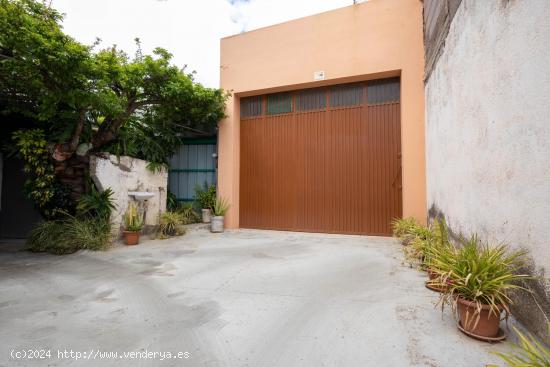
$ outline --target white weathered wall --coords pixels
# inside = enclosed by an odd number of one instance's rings
[[[90,164],[90,173],[95,184],[102,191],[110,187],[114,192],[114,196],[116,208],[111,218],[113,225],[114,231],[120,233],[123,220],[123,215],[132,199],[128,194],[129,191],[144,191],[151,192],[155,195],[145,203],[146,209],[145,226],[154,226],[158,225],[160,214],[166,211],[166,201],[168,174],[166,171],[160,172],[152,172],[146,167],[148,162],[138,159],[125,156],[118,157],[106,154],[104,159],[93,155]]]
[[[428,206],[433,214],[437,212],[444,214],[453,230],[465,234],[477,232],[485,239],[505,242],[517,247],[525,246],[530,250],[538,272],[550,277],[550,0],[463,0],[453,21],[442,54],[426,84],[426,139]],[[542,281],[540,289],[542,296],[548,296],[548,288]],[[525,305],[535,310],[539,305]],[[548,315],[548,304],[542,304]],[[545,323],[541,321],[540,326],[545,330]],[[546,315],[538,318],[544,322]]]

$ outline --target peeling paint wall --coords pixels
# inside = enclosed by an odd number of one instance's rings
[[[431,215],[444,214],[454,232],[468,234],[474,232],[491,241],[502,241],[516,247],[528,247],[533,259],[533,272],[548,277],[550,273],[550,0],[463,0],[453,20],[441,54],[426,84],[426,146],[428,205]],[[546,325],[550,311],[548,281],[542,280],[535,287],[535,297],[525,294],[518,299],[517,316],[531,329],[546,337]]]
[[[96,185],[101,191],[111,188],[114,192],[114,197],[116,208],[111,217],[113,225],[113,230],[116,235],[120,235],[122,230],[123,216],[132,198],[128,194],[129,191],[144,191],[151,192],[155,195],[146,201],[145,206],[145,233],[158,226],[160,214],[166,211],[166,201],[168,174],[166,171],[158,172],[153,172],[147,169],[147,161],[125,156],[118,157],[106,154],[104,158],[92,156],[90,163],[90,174]]]

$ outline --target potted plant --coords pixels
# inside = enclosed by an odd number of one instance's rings
[[[509,314],[512,301],[509,296],[509,292],[514,289],[524,289],[517,282],[531,277],[520,273],[525,264],[525,251],[510,251],[505,244],[493,245],[480,242],[475,234],[468,240],[463,240],[463,246],[455,252],[452,259],[435,270],[447,288],[440,298],[441,305],[450,304],[458,316],[458,326],[461,331],[474,338],[487,341],[495,341],[504,339],[504,335],[500,333],[500,328],[501,313]]]
[[[198,184],[195,189],[195,197],[201,209],[202,219],[202,223],[211,223],[211,208],[213,207],[216,197],[216,189],[215,185],[205,186],[203,190]]]
[[[424,257],[424,264],[427,270],[428,278],[426,285],[427,288],[438,292],[446,292],[450,279],[442,279],[440,275],[449,271],[449,265],[453,262],[456,257],[456,249],[449,239],[448,229],[444,219],[435,219],[430,228],[430,235],[427,241],[428,245],[425,246]]]
[[[226,213],[230,206],[228,202],[225,198],[220,197],[216,197],[212,209],[212,213],[211,232],[217,233],[219,232],[223,232],[224,228],[224,217]]]
[[[405,246],[409,245],[412,240],[416,237],[415,233],[421,226],[419,225],[414,217],[409,217],[407,218],[395,218],[391,223],[393,235],[398,238],[401,242],[401,244]]]
[[[130,202],[126,211],[124,215],[124,226],[125,230],[123,232],[126,245],[135,245],[139,243],[140,232],[143,227],[143,220],[140,214],[139,214],[137,206],[135,202]]]

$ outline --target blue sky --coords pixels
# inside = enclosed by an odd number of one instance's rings
[[[53,7],[66,14],[64,25],[65,31],[83,43],[90,44],[98,37],[102,39],[102,45],[106,47],[115,44],[132,55],[135,51],[134,37],[140,37],[144,52],[150,52],[153,48],[158,46],[166,48],[174,54],[174,62],[181,66],[188,64],[188,70],[195,70],[197,80],[208,87],[219,87],[219,39],[226,36],[353,4],[353,0],[52,0]]]

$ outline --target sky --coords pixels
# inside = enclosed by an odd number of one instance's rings
[[[143,53],[149,53],[156,47],[163,47],[174,55],[173,63],[181,67],[187,64],[187,72],[196,71],[195,79],[208,87],[219,87],[219,42],[220,38],[337,8],[352,5],[354,0],[51,0],[51,6],[65,14],[63,25],[65,32],[84,44],[92,44],[98,36],[102,41],[101,46],[108,47],[114,44],[133,56],[136,49],[134,38],[140,37]]]

